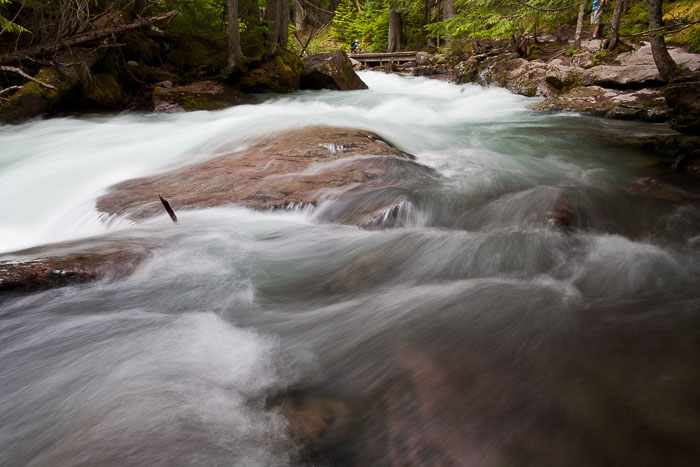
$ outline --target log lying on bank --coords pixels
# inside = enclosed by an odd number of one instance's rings
[[[355,198],[359,201],[337,210],[330,209],[322,220],[358,225],[369,222],[373,228],[380,227],[378,220],[385,217],[392,226],[401,225],[396,222],[399,211],[404,212],[406,201],[397,188],[412,186],[417,183],[430,183],[438,177],[434,171],[413,161],[414,157],[392,146],[375,133],[361,130],[326,127],[312,127],[268,136],[250,148],[155,176],[127,181],[114,186],[103,196],[97,200],[97,209],[106,213],[126,215],[135,221],[162,214],[163,209],[156,195],[160,194],[171,202],[180,211],[234,204],[256,209],[282,209],[301,206],[317,205],[322,199]],[[370,192],[372,203],[362,199],[357,195]],[[384,217],[382,211],[389,211]]]

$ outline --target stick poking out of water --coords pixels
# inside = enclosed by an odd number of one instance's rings
[[[158,196],[164,207],[171,219],[176,224],[178,220],[176,215],[166,199],[165,199],[160,195],[158,195]]]

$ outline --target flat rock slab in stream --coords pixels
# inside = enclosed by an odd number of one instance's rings
[[[375,133],[362,130],[325,127],[311,127],[270,135],[263,138],[250,148],[154,176],[127,181],[113,186],[108,193],[97,200],[97,209],[102,212],[127,216],[134,221],[165,213],[157,195],[161,195],[168,200],[177,214],[181,210],[205,208],[234,204],[256,209],[275,209],[314,205],[323,200],[355,195],[358,191],[407,186],[421,180],[433,180],[437,176],[434,171],[413,161],[415,157],[392,146]],[[391,211],[386,217],[394,227],[397,216],[406,208],[394,208],[398,205],[405,206],[405,199],[379,194],[365,207],[351,206],[352,214],[342,210],[326,214],[325,221],[361,225],[369,222],[373,228],[386,210]]]
[[[105,279],[117,279],[129,275],[144,260],[149,257],[153,242],[134,240],[122,240],[114,241],[107,238],[101,240],[76,242],[40,247],[0,256],[0,294],[12,292],[28,292]]]

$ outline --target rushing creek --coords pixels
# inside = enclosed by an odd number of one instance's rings
[[[570,114],[542,114],[527,110],[532,101],[501,90],[364,72],[369,91],[303,92],[216,112],[59,118],[0,128],[0,252],[101,235],[119,240],[133,236],[160,239],[158,251],[128,277],[0,299],[0,465],[469,465],[502,466],[696,465],[700,464],[700,212],[692,197],[654,196],[638,189],[638,179],[655,174],[654,158],[614,142],[615,137],[666,131],[664,126],[603,120]],[[275,131],[319,124],[373,130],[439,173],[440,183],[403,194],[412,206],[411,223],[404,228],[372,230],[323,222],[319,215],[325,208],[263,212],[234,207],[181,211],[176,226],[164,215],[139,223],[98,214],[94,200],[115,183],[228,152]],[[561,229],[537,221],[558,199],[577,214],[576,226]],[[290,433],[292,423],[302,424],[302,437]]]

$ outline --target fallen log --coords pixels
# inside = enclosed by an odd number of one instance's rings
[[[53,44],[41,44],[18,51],[0,55],[0,64],[10,63],[19,61],[27,57],[31,57],[41,55],[48,53],[54,53],[63,49],[118,34],[126,31],[143,27],[158,22],[170,20],[177,15],[177,11],[174,10],[169,12],[139,19],[127,24],[99,29],[80,34]]]

